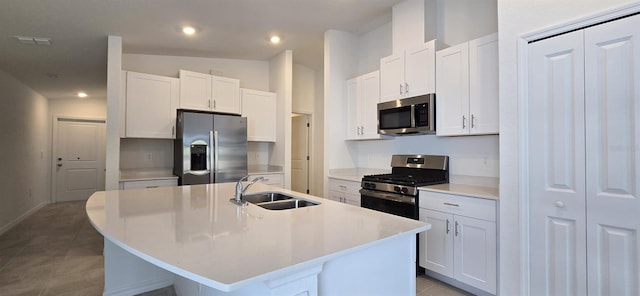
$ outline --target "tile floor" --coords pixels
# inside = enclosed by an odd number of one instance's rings
[[[23,295],[28,296],[61,295],[79,296],[102,295],[104,285],[103,238],[89,223],[84,209],[84,202],[67,202],[47,205],[11,229],[0,236],[0,295],[5,296]],[[457,296],[470,294],[425,276],[417,276],[416,296]],[[141,294],[145,296],[176,296],[173,288],[169,287]]]

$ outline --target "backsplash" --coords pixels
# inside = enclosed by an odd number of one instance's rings
[[[125,138],[120,140],[120,169],[172,169],[174,164],[173,161],[174,156],[173,154],[174,148],[173,150],[174,141],[169,139],[139,139]]]
[[[440,137],[433,135],[424,135],[422,136],[401,136],[391,140],[369,141],[359,143],[358,152],[358,166],[365,168],[390,168],[391,154],[419,154],[446,155],[450,157],[450,174],[455,175],[462,175],[499,178],[499,137],[495,135],[454,137]]]

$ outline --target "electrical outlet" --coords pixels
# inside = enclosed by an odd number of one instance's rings
[[[488,156],[483,156],[482,158],[481,167],[486,169],[490,167],[489,158]]]

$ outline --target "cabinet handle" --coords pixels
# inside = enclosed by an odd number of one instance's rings
[[[408,83],[405,82],[405,93],[409,93],[409,88]]]
[[[474,120],[475,122],[475,117],[472,113],[471,115],[471,128],[474,128],[475,127]]]
[[[456,204],[450,203],[445,202],[444,205],[451,206],[459,207],[458,206],[460,205]]]
[[[564,208],[565,206],[565,204],[561,201],[556,201],[555,204],[556,207],[559,208]]]
[[[466,116],[463,115],[462,118],[462,128],[465,129],[466,127]]]
[[[361,133],[361,135],[364,135],[364,126],[362,126],[360,127]]]
[[[211,100],[208,100],[208,108],[211,108]]]
[[[404,94],[403,93],[403,86],[404,85],[400,84],[400,95]]]
[[[347,187],[343,185],[339,185],[339,189],[340,188],[344,190],[348,189],[347,188]]]
[[[175,134],[175,126],[172,126],[172,132],[171,133],[173,137]]]
[[[157,188],[160,186],[146,186],[146,188]]]
[[[214,109],[218,108],[216,106],[216,100],[214,100],[213,103],[213,109]]]
[[[455,236],[458,236],[459,232],[459,225],[458,221],[455,221]]]
[[[446,234],[449,234],[450,230],[450,222],[447,218],[446,220]]]
[[[357,130],[357,135],[361,135],[360,128],[358,125]]]

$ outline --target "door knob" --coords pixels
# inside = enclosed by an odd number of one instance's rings
[[[58,167],[62,167],[62,164],[60,163],[57,164]]]
[[[564,208],[565,206],[565,204],[561,201],[556,201],[555,204],[556,207],[559,208]]]

